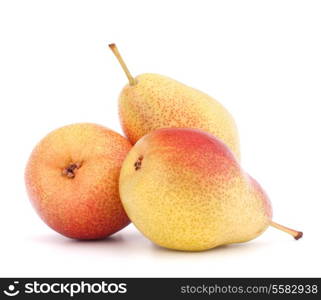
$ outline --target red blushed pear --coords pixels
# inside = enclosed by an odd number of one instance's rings
[[[99,125],[87,123],[79,123],[60,128],[48,134],[34,149],[27,164],[25,175],[25,181],[29,197],[35,209],[44,222],[53,229],[65,236],[76,239],[102,239],[120,230],[130,222],[124,210],[119,197],[118,182],[121,165],[131,146],[130,142],[119,134]]]
[[[256,238],[270,226],[274,227],[290,234],[297,240],[301,237],[302,233],[285,227],[272,221],[272,210],[270,200],[260,185],[241,168],[237,160],[227,146],[213,136],[202,131],[190,129],[168,129],[157,130],[140,139],[130,151],[123,164],[120,177],[120,193],[122,202],[127,213],[133,223],[144,235],[158,245],[171,249],[191,251],[200,251],[226,244],[245,242]]]

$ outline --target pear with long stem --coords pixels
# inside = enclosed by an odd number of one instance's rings
[[[138,141],[128,154],[122,166],[120,177],[120,193],[122,202],[127,213],[131,220],[143,234],[158,245],[176,250],[197,251],[205,250],[226,244],[246,242],[259,236],[270,226],[274,227],[287,233],[298,239],[302,237],[302,232],[287,228],[272,221],[272,208],[269,198],[257,181],[256,181],[243,170],[227,146],[213,136],[201,131],[193,129],[177,129],[169,128],[154,131]]]
[[[129,140],[134,144],[144,135],[156,129],[163,128],[194,128],[202,130],[212,134],[227,144],[237,158],[240,159],[239,138],[237,128],[232,115],[218,101],[206,94],[200,91],[185,85],[168,77],[157,74],[148,73],[133,77],[127,67],[115,44],[110,44],[109,46],[120,64],[128,79],[128,83],[123,89],[119,98],[119,109],[122,127]]]

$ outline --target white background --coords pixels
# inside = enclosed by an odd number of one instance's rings
[[[0,126],[1,130],[0,181],[0,276],[222,276],[321,276],[320,250],[320,228],[321,144],[320,139],[321,117],[321,45],[320,41],[321,21],[321,1],[256,1],[195,1],[120,1],[24,1],[2,0],[0,6]],[[257,239],[248,243],[221,247],[207,252],[195,253],[174,252],[156,247],[137,232],[133,225],[105,240],[94,242],[79,242],[62,237],[47,227],[34,212],[26,196],[23,177],[25,164],[34,145],[52,129],[74,122],[97,122],[120,132],[117,113],[117,97],[127,80],[106,44],[111,42],[116,42],[132,73],[154,72],[167,75],[206,92],[222,102],[234,116],[240,129],[243,167],[263,185],[273,202],[275,221],[304,231],[304,236],[299,242],[272,228]]]

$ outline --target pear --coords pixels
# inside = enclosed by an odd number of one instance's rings
[[[239,138],[235,122],[230,113],[217,101],[208,95],[200,91],[185,85],[168,77],[156,74],[143,74],[134,78],[130,73],[115,44],[110,44],[109,46],[115,55],[123,69],[129,81],[122,91],[119,98],[119,113],[123,129],[126,135],[133,144],[137,142],[144,135],[156,129],[163,128],[194,128],[202,130],[212,134],[227,144],[238,159],[240,157]]]
[[[30,200],[42,220],[51,228],[66,237],[85,240],[102,239],[114,233],[127,226],[130,222],[124,210],[119,197],[118,183],[121,166],[124,159],[132,146],[126,138],[111,130],[100,125],[89,123],[79,123],[62,127],[53,131],[41,140],[34,149],[28,161],[25,174],[25,182]]]
[[[198,251],[210,249],[220,245],[245,242],[256,238],[270,226],[280,229],[290,234],[297,239],[301,237],[302,233],[285,227],[272,221],[272,209],[268,196],[255,180],[243,171],[232,153],[226,145],[212,135],[195,129],[176,129],[172,128],[157,130],[140,139],[130,151],[123,163],[120,175],[120,197],[126,212],[133,223],[144,235],[159,246],[177,250]]]

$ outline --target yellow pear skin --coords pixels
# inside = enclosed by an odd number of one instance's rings
[[[171,249],[189,251],[202,251],[226,244],[245,242],[254,239],[261,234],[271,225],[288,233],[297,239],[301,237],[301,233],[272,222],[272,208],[268,197],[259,184],[242,170],[234,156],[226,145],[210,134],[194,129],[172,129],[157,130],[140,139],[128,154],[122,166],[119,183],[121,200],[128,216],[138,229],[149,239],[158,245]]]
[[[223,105],[208,95],[198,90],[185,85],[168,77],[156,74],[144,74],[140,75],[135,78],[131,76],[115,44],[111,44],[110,47],[119,61],[125,72],[128,78],[129,82],[123,89],[119,98],[119,111],[122,127],[127,137],[133,144],[146,134],[154,130],[162,128],[194,128],[202,130],[212,134],[228,145],[237,158],[240,159],[239,138],[237,128],[234,120],[230,113],[225,109]]]

